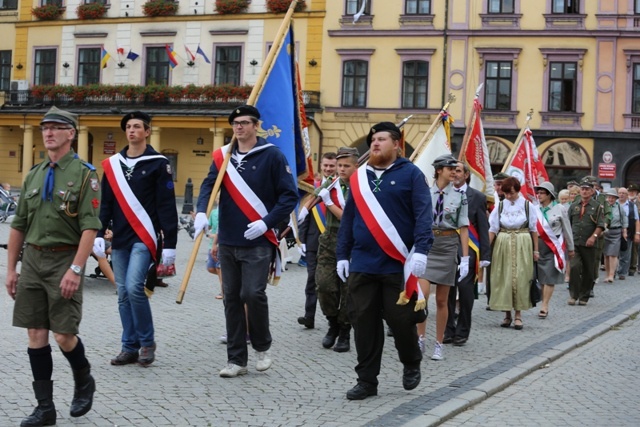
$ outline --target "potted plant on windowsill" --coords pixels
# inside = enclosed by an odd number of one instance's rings
[[[164,16],[170,16],[175,15],[178,9],[178,3],[172,0],[149,0],[142,6],[144,15],[149,17]]]
[[[65,10],[65,8],[54,4],[48,4],[42,6],[36,7],[31,9],[31,14],[35,17],[40,20],[54,20],[59,18]]]
[[[290,5],[291,0],[267,0],[266,3],[267,10],[272,13],[286,13]],[[306,5],[305,1],[299,1],[295,7],[295,12],[299,12],[305,9]]]
[[[250,0],[216,0],[215,4],[216,10],[219,14],[233,14],[242,13],[246,11],[249,5]]]
[[[92,19],[98,19],[104,16],[107,10],[104,4],[97,2],[95,3],[82,4],[77,7],[76,11],[78,18],[83,20]]]

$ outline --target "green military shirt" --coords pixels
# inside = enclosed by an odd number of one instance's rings
[[[74,151],[70,150],[57,164],[54,170],[54,185],[52,201],[44,201],[43,197],[45,177],[49,169],[49,160],[35,166],[28,174],[23,185],[15,217],[10,227],[25,233],[25,242],[40,246],[78,245],[83,230],[98,230],[102,227],[99,218],[99,208],[101,195],[98,177],[94,167],[76,157]]]
[[[582,207],[582,200],[574,201],[569,208],[569,216],[572,227],[574,240],[574,246],[586,246],[586,242],[594,233],[596,228],[600,227],[602,231],[605,228],[604,207],[593,198],[591,198],[585,207],[585,210],[582,216],[580,215]]]
[[[340,225],[340,221],[327,207],[326,212],[326,229],[325,233],[332,234],[337,234]],[[344,196],[345,201],[347,200],[349,187],[343,180],[339,178],[339,181],[337,185]],[[344,209],[344,205],[342,208]]]
[[[451,183],[442,189],[443,195],[443,212],[442,219],[437,225],[434,212],[434,220],[433,229],[456,229],[469,226],[468,211],[468,203],[466,193],[459,191]],[[435,212],[436,207],[439,198],[440,190],[435,184],[431,189],[432,206]]]

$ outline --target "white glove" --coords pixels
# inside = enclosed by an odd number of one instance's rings
[[[479,264],[480,269],[481,268],[484,268],[488,267],[491,263],[490,261],[482,260],[481,260]]]
[[[349,261],[347,260],[339,260],[337,263],[337,273],[339,277],[343,282],[347,282],[347,279],[349,275]]]
[[[427,255],[419,253],[414,253],[410,260],[410,265],[411,273],[417,277],[421,276],[425,273],[427,262]]]
[[[94,241],[93,250],[94,254],[99,257],[102,258],[106,257],[105,250],[105,242],[104,238],[100,237],[96,237]]]
[[[262,220],[258,220],[248,224],[247,229],[244,234],[244,237],[249,240],[253,240],[263,235],[267,231],[267,227],[266,223]]]
[[[303,206],[299,211],[297,221],[298,219],[298,224],[302,223],[306,217],[309,213],[309,212],[307,208]]]
[[[302,243],[297,247],[299,252],[301,256],[305,256],[306,254],[306,244]]]
[[[198,212],[196,215],[194,222],[194,240],[197,238],[200,233],[206,231],[209,225],[209,222],[207,217],[205,213],[203,212]]]
[[[162,252],[162,263],[165,267],[170,265],[175,264],[176,256],[176,250],[174,249],[163,249]]]
[[[330,206],[334,204],[330,196],[330,191],[325,188],[322,188],[318,194],[318,196],[322,198],[323,201],[326,206]]]
[[[461,257],[461,260],[459,266],[459,272],[460,274],[458,280],[460,281],[462,280],[468,275],[469,271],[469,256],[465,256],[467,257]]]

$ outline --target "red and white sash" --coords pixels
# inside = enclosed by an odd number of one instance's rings
[[[236,204],[249,220],[251,222],[259,220],[266,216],[268,212],[264,204],[250,187],[246,183],[234,167],[227,167],[226,172],[223,178],[223,184]],[[213,160],[219,171],[221,167],[230,144],[228,144],[213,152]],[[264,236],[273,244],[277,247],[279,246],[279,240],[274,229],[270,229],[265,232]],[[274,145],[272,144],[267,144],[256,148],[263,149]]]
[[[415,249],[408,250],[397,230],[379,203],[368,183],[366,164],[358,168],[357,173],[350,178],[350,188],[354,202],[368,229],[382,250],[390,257],[402,263],[405,281],[405,289],[397,304],[406,304],[416,292],[418,296],[418,301],[424,301],[424,296],[418,283],[418,278],[410,272],[409,261]]]
[[[102,163],[105,175],[122,210],[129,223],[140,239],[147,247],[151,253],[154,262],[157,262],[157,235],[153,226],[152,220],[131,189],[122,169],[121,163],[128,166],[127,160],[119,153],[104,160]],[[137,164],[138,162],[152,159],[161,158],[166,159],[166,157],[161,155],[150,155],[141,157],[134,159],[128,159],[129,163]]]
[[[536,226],[539,237],[550,249],[554,255],[554,264],[556,269],[561,272],[565,272],[565,251],[566,247],[563,234],[562,232],[558,238],[554,233],[546,218],[543,214],[538,204],[534,204],[538,220]]]

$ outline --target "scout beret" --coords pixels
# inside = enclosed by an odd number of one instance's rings
[[[151,118],[149,115],[140,111],[135,111],[130,113],[129,113],[124,116],[121,121],[121,128],[123,131],[126,130],[126,125],[129,120],[134,119],[138,119],[142,121],[146,126],[150,126]]]
[[[630,184],[627,188],[628,191],[633,191],[640,192],[640,186],[639,186],[635,184]]]
[[[436,158],[432,164],[433,168],[446,167],[457,167],[458,161],[456,158],[449,154],[445,154]]]
[[[508,174],[501,172],[498,173],[493,176],[494,181],[495,180],[502,180],[506,179],[510,177]]]
[[[261,117],[258,109],[253,106],[249,105],[242,105],[235,108],[234,109],[229,116],[228,120],[230,124],[233,122],[236,117],[243,116],[251,116],[257,120]]]
[[[70,125],[77,129],[78,121],[78,115],[65,111],[53,106],[44,116],[40,124],[49,122],[58,123],[62,123]]]
[[[555,191],[554,185],[550,182],[546,181],[541,183],[537,186],[533,186],[535,190],[542,189],[547,191],[553,198],[553,199],[557,199],[557,195]]]
[[[357,148],[351,147],[340,147],[337,152],[336,159],[344,158],[345,157],[354,157],[358,158],[359,156],[359,152]]]
[[[382,132],[384,131],[389,132],[394,139],[400,139],[401,133],[400,129],[393,123],[389,122],[380,122],[372,127],[370,130],[366,140],[368,146],[372,145],[371,144],[372,138],[375,133]]]

